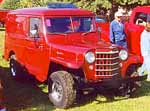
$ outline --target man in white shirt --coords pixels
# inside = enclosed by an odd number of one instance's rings
[[[143,56],[143,60],[144,60],[140,71],[139,74],[139,75],[143,75],[144,71],[146,70],[148,74],[147,79],[149,82],[150,80],[150,16],[149,16],[146,23],[145,28],[142,33],[141,36],[140,47],[141,45],[141,55]]]

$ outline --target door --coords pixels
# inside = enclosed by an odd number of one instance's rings
[[[140,49],[140,40],[141,34],[143,30],[146,23],[147,18],[147,14],[143,12],[136,12],[135,15],[135,19],[134,17],[133,23],[128,24],[127,29],[128,29],[127,32],[127,37],[128,47],[129,51],[130,51],[135,54],[138,55],[142,54],[139,52],[141,52]]]
[[[39,17],[33,17],[29,18],[29,28],[28,37],[26,39],[26,50],[25,54],[26,58],[26,67],[29,73],[34,74],[37,79],[43,81],[45,79],[46,79],[48,71],[49,61],[49,57],[48,53],[49,55],[48,45],[46,45],[44,36],[43,32],[42,19]]]

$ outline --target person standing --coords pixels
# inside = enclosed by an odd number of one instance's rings
[[[147,19],[146,26],[145,24],[145,29],[143,31],[141,35],[141,39],[140,43],[141,49],[141,54],[143,58],[143,63],[141,67],[141,69],[139,73],[140,76],[143,75],[145,70],[146,70],[148,74],[147,79],[149,82],[150,80],[150,15]]]
[[[121,46],[127,49],[126,35],[124,29],[124,25],[121,21],[121,17],[123,16],[121,12],[116,12],[114,16],[115,18],[110,24],[110,42],[119,46]]]

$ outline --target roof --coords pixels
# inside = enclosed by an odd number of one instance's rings
[[[133,11],[140,12],[150,13],[150,5],[148,6],[139,6],[133,9],[135,10]]]
[[[32,8],[29,8],[19,9],[11,11],[10,12],[11,14],[15,14],[26,15],[24,14],[29,15],[42,15],[49,16],[47,15],[52,16],[65,16],[76,15],[80,15],[78,16],[83,15],[93,15],[93,12],[77,8],[55,8],[41,7],[36,7]]]

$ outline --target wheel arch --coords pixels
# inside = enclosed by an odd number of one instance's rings
[[[9,53],[8,59],[9,58],[11,57],[11,55],[15,55],[15,53],[12,49]]]
[[[137,69],[143,64],[139,63],[137,64],[133,63],[135,64],[130,64],[127,68],[126,72],[126,76],[128,76],[134,72],[136,70],[137,72]]]
[[[71,75],[75,78],[78,77],[85,78],[84,72],[83,72],[82,68],[76,69],[72,69],[64,66],[55,62],[50,62],[49,67],[47,78],[47,81],[49,77],[53,72],[60,71],[66,71],[71,74],[73,74]]]

